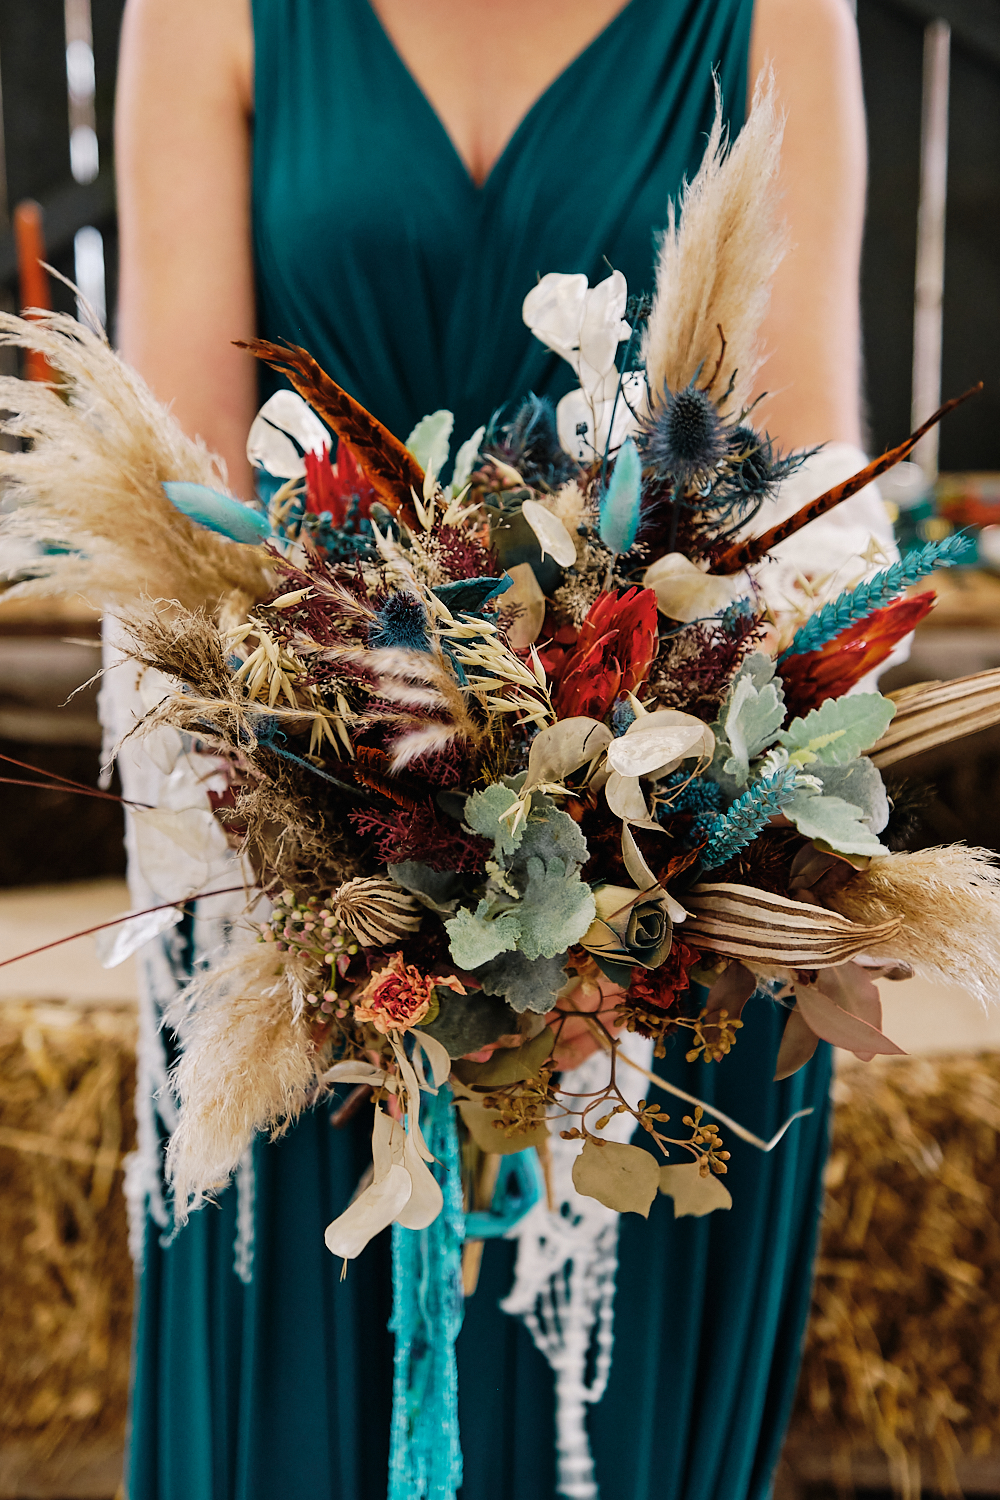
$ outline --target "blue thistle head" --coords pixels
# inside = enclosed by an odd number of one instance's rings
[[[484,439],[482,450],[484,454],[493,454],[517,469],[527,484],[543,483],[552,487],[557,487],[578,472],[578,466],[562,448],[559,441],[554,405],[548,398],[530,393],[508,424],[498,426],[498,412],[494,417]]]
[[[720,485],[740,493],[749,502],[768,498],[782,481],[800,467],[813,450],[785,455],[776,449],[767,433],[758,433],[748,425],[741,424],[730,430],[728,437],[729,454],[725,474]]]
[[[389,594],[376,612],[376,621],[369,627],[368,644],[371,649],[399,649],[421,652],[430,651],[427,616],[424,606],[418,597],[406,591],[398,591]]]
[[[729,452],[727,429],[711,396],[692,381],[687,387],[676,393],[664,387],[660,400],[643,426],[645,463],[656,470],[662,478],[669,478],[685,486],[704,479],[716,471]]]

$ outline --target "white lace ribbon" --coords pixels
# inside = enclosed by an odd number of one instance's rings
[[[507,1235],[518,1242],[514,1286],[501,1305],[505,1312],[521,1317],[555,1374],[557,1474],[557,1492],[573,1500],[597,1500],[598,1492],[586,1424],[586,1407],[602,1398],[611,1368],[619,1215],[593,1198],[581,1196],[572,1184],[572,1168],[583,1144],[578,1140],[562,1140],[557,1124],[550,1138],[550,1175],[554,1207],[550,1210],[544,1198]],[[562,1087],[573,1094],[591,1094],[605,1088],[610,1078],[610,1054],[599,1050],[573,1071],[563,1075]],[[619,1051],[645,1070],[651,1068],[653,1043],[637,1034],[624,1033]],[[646,1094],[647,1081],[632,1067],[619,1072],[619,1087],[633,1109]],[[611,1141],[628,1142],[636,1127],[632,1114],[618,1114],[600,1134]],[[587,1380],[588,1357],[594,1345],[595,1355],[592,1376]]]

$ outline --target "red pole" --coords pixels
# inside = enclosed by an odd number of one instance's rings
[[[46,258],[42,211],[38,202],[28,199],[19,203],[14,209],[13,224],[18,263],[21,313],[31,309],[51,309],[49,278],[43,263]],[[27,379],[45,381],[53,380],[53,372],[41,354],[30,349],[25,356],[25,375]]]

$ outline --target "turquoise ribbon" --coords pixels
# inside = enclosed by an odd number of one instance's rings
[[[450,1088],[445,1084],[436,1095],[422,1095],[420,1122],[428,1146],[435,1159],[431,1168],[444,1196],[443,1210],[428,1228],[416,1232],[392,1224],[394,1305],[389,1329],[396,1335],[390,1446],[388,1500],[454,1500],[463,1478],[458,1419],[458,1387],[455,1345],[464,1315],[461,1258],[465,1229],[456,1116]]]

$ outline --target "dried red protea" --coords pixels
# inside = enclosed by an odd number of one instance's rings
[[[377,498],[377,494],[349,443],[341,439],[338,444],[336,465],[330,461],[329,450],[325,445],[322,454],[306,451],[304,458],[306,473],[306,511],[318,514],[328,511],[336,528],[344,525],[352,497],[357,496],[359,516],[367,518],[373,501]]]
[[[621,594],[603,593],[595,600],[582,624],[575,648],[566,658],[552,699],[558,718],[565,718],[583,715],[602,720],[621,691],[633,691],[647,679],[657,646],[657,606],[653,590],[633,587]]]
[[[932,590],[913,597],[900,599],[874,612],[865,619],[849,627],[819,649],[786,658],[780,668],[789,718],[803,715],[829,698],[840,697],[889,656],[894,647],[928,614],[936,598]]]

